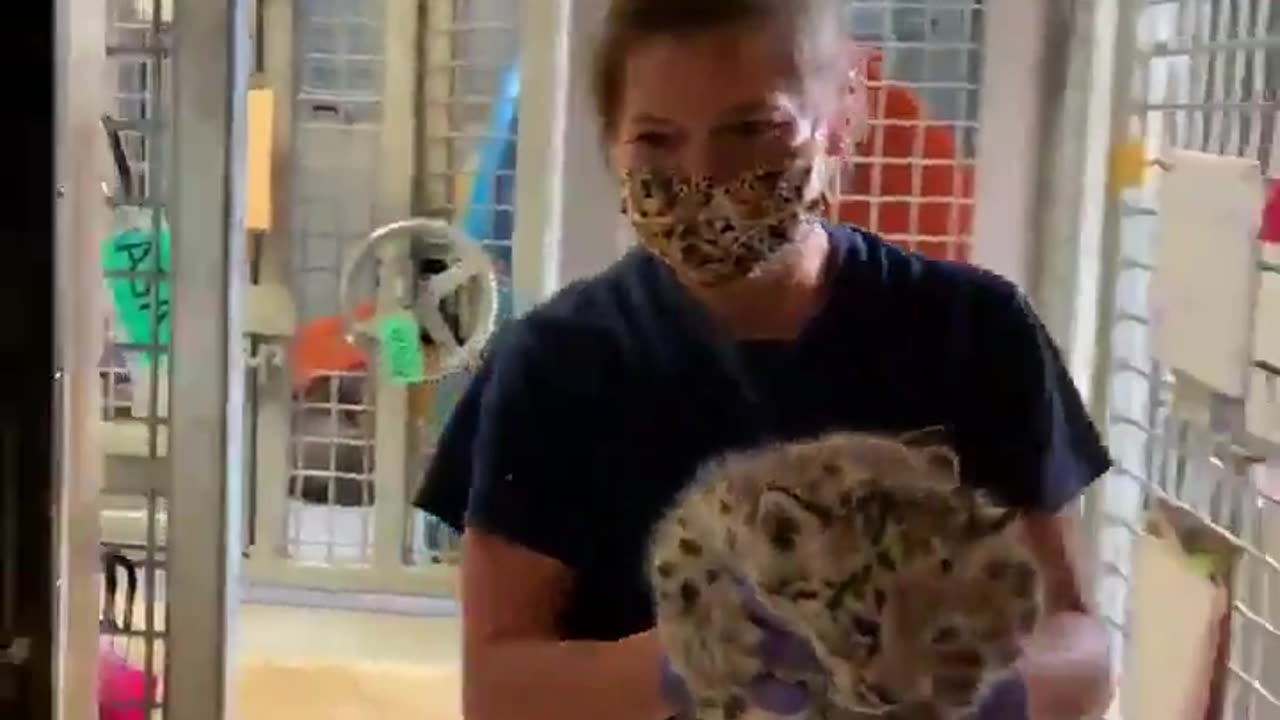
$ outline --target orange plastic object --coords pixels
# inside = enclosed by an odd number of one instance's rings
[[[973,216],[973,173],[971,165],[959,165],[955,137],[947,124],[931,124],[918,96],[906,85],[883,80],[883,56],[879,51],[854,48],[853,53],[866,85],[857,92],[864,94],[866,131],[854,146],[854,156],[844,174],[834,213],[837,220],[869,229],[895,242],[907,240],[912,249],[933,257],[967,260]],[[919,187],[915,181],[915,166],[919,166]],[[913,204],[917,215],[913,226]]]
[[[289,356],[292,387],[295,392],[301,392],[316,378],[323,375],[357,370],[365,366],[367,360],[365,352],[348,338],[344,330],[342,319],[336,316],[325,316],[310,321],[301,328],[294,339]],[[366,320],[374,315],[374,306],[373,302],[364,302],[355,307],[354,315],[357,320]]]

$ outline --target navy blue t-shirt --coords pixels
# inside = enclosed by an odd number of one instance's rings
[[[564,639],[615,640],[653,626],[644,560],[651,528],[702,462],[729,449],[755,446],[765,441],[807,438],[833,429],[897,432],[940,426],[946,429],[960,458],[963,478],[1022,508],[1056,512],[1110,467],[1109,458],[1047,333],[1015,285],[973,266],[934,261],[898,249],[868,233],[844,227],[830,227],[835,254],[828,299],[793,341],[736,343],[719,335],[709,318],[660,261],[637,249],[600,274],[569,286],[507,328],[450,419],[415,505],[454,526],[476,526],[559,561],[575,572],[575,584],[560,623]]]

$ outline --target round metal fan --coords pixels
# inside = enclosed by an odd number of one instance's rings
[[[342,267],[339,288],[339,309],[344,322],[354,336],[377,343],[379,335],[378,329],[388,312],[411,312],[417,323],[424,351],[424,381],[433,383],[453,374],[475,368],[497,324],[499,288],[495,264],[483,247],[448,222],[431,218],[412,218],[380,227],[352,249]],[[357,297],[356,282],[378,276],[371,289],[381,296],[379,303],[372,297]]]

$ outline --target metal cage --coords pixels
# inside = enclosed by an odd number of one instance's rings
[[[98,437],[106,458],[101,503],[103,553],[125,557],[138,569],[138,596],[130,609],[104,601],[100,644],[144,673],[143,697],[126,700],[151,717],[216,718],[226,710],[226,642],[237,587],[224,581],[235,576],[238,553],[228,539],[238,526],[239,469],[233,460],[243,444],[236,409],[241,407],[242,389],[230,381],[243,363],[238,343],[227,343],[241,332],[234,299],[243,293],[243,226],[239,224],[244,178],[237,161],[249,68],[242,63],[248,42],[247,4],[233,0],[193,4],[180,0],[109,0],[99,9],[106,13],[105,56],[115,82],[113,103],[101,109],[101,128],[116,160],[114,178],[102,178],[113,220],[112,233],[91,248],[103,268],[108,307],[114,307],[97,373],[101,395]],[[183,527],[180,537],[167,533],[170,522]],[[174,24],[175,8],[184,20],[181,30]],[[170,252],[170,229],[180,252]],[[133,626],[113,620],[133,615]]]
[[[543,189],[515,180],[540,171],[525,163],[555,126],[537,113],[565,103],[565,87],[581,81],[548,74],[556,62],[551,54],[532,62],[528,38],[534,28],[571,29],[542,6],[498,0],[292,0],[258,3],[252,85],[272,89],[274,109],[271,228],[248,237],[245,337],[234,342],[246,366],[244,557],[248,596],[311,601],[344,605],[370,593],[452,597],[456,539],[442,523],[408,507],[443,424],[468,378],[461,376],[420,388],[392,386],[360,366],[329,373],[305,387],[294,387],[287,371],[292,345],[301,329],[338,312],[338,278],[347,249],[379,226],[416,215],[448,218],[489,251],[500,269],[504,316],[538,297],[512,297],[520,277],[540,274],[517,264],[558,262],[516,223],[517,196],[524,215]],[[964,260],[969,255],[983,70],[985,11],[981,2],[848,0],[850,40],[880,53],[871,95],[877,102],[861,152],[839,176],[832,213],[927,254]],[[103,516],[105,541],[142,562],[144,594],[129,649],[152,671],[166,665],[168,527],[173,475],[169,459],[170,374],[165,350],[132,347],[114,326],[99,370],[108,461]],[[116,198],[118,227],[162,227],[169,154],[172,11],[168,0],[109,0],[108,57],[117,71],[116,102],[109,125],[120,133],[135,199]],[[172,280],[162,262],[140,277],[160,289]],[[363,279],[375,306],[386,302],[373,276]],[[904,115],[889,104],[905,94],[915,109]],[[930,145],[938,135],[948,138],[944,152]]]
[[[264,18],[265,85],[293,88],[288,108],[278,104],[278,150],[289,159],[287,178],[277,184],[290,206],[268,241],[289,247],[281,282],[288,286],[301,324],[335,312],[336,278],[344,247],[381,224],[395,219],[383,199],[408,195],[410,206],[402,212],[449,218],[492,253],[503,283],[503,315],[515,309],[511,289],[517,230],[515,216],[518,109],[527,106],[522,93],[549,92],[531,68],[521,68],[522,16],[533,11],[502,0],[425,0],[421,3],[372,0],[340,6],[318,0],[296,0]],[[287,392],[278,377],[257,380],[257,452],[250,573],[257,583],[325,589],[437,594],[449,592],[448,566],[455,556],[456,540],[448,527],[406,505],[431,457],[438,433],[468,378],[460,376],[397,396],[360,369],[327,377],[303,394]],[[878,114],[868,146],[880,149],[845,168],[835,209],[860,202],[873,207],[864,224],[916,249],[948,257],[966,257],[973,188],[960,179],[928,180],[928,176],[967,177],[974,163],[982,34],[981,4],[850,0],[851,38],[882,51],[884,76],[923,108],[909,118]],[[392,109],[393,81],[416,73],[415,106]],[[928,126],[953,138],[950,156],[928,155],[922,142]],[[414,53],[391,53],[386,46],[406,24],[417,29]],[[412,166],[378,164],[393,149],[412,150]],[[902,130],[919,140],[887,150],[882,145]],[[920,219],[940,209],[948,218],[928,228]],[[881,186],[881,179],[899,177],[893,192]],[[288,59],[272,45],[295,48]]]
[[[167,637],[165,523],[168,492],[169,349],[159,328],[168,321],[167,293],[171,275],[155,238],[166,223],[167,126],[172,109],[171,83],[172,13],[169,3],[107,0],[107,58],[117,82],[113,106],[105,111],[104,131],[118,133],[126,172],[109,185],[114,232],[138,229],[137,241],[115,242],[107,251],[125,255],[127,268],[116,273],[106,272],[106,282],[126,282],[132,294],[143,299],[138,305],[149,328],[142,341],[129,335],[115,317],[108,322],[107,343],[99,363],[103,438],[106,452],[106,471],[103,500],[103,549],[120,553],[134,560],[140,569],[138,607],[131,609],[138,623],[132,627],[103,626],[111,644],[151,678],[163,675]],[[144,704],[152,713],[164,712],[158,684],[148,684]]]
[[[867,129],[837,180],[832,211],[834,219],[855,223],[909,249],[945,259],[966,260],[969,256],[983,50],[984,9],[981,0],[957,2],[850,0],[846,7],[847,28],[859,55],[859,68],[867,85]]]
[[[170,384],[182,379],[194,405],[208,408],[235,406],[240,392],[246,392],[244,550],[248,594],[283,587],[318,591],[336,605],[366,593],[451,596],[457,538],[408,503],[466,377],[411,389],[385,383],[361,366],[328,373],[308,386],[294,387],[287,371],[291,345],[300,328],[338,312],[338,273],[349,247],[380,226],[412,216],[442,216],[461,227],[493,255],[504,282],[504,314],[537,297],[513,298],[520,277],[545,273],[515,266],[556,260],[529,247],[546,240],[522,234],[517,224],[543,189],[517,178],[565,169],[532,167],[524,160],[556,129],[531,108],[568,104],[566,86],[582,83],[543,75],[556,64],[550,53],[531,63],[530,27],[570,32],[561,18],[540,16],[541,3],[508,0],[334,0],[259,1],[252,84],[274,90],[272,186],[276,200],[269,230],[252,234],[243,248],[250,282],[240,294],[213,309],[209,287],[173,288],[175,301],[202,291],[201,302],[182,309],[192,321],[202,309],[221,323],[242,308],[251,320],[231,338],[227,367],[245,372],[229,388],[195,377],[213,361],[191,361],[194,347],[137,346],[113,325],[100,372],[108,479],[103,507],[104,541],[138,560],[144,571],[141,625],[115,640],[154,675],[168,665],[180,679],[184,712],[208,683],[187,684],[225,647],[188,641],[180,658],[171,657],[170,633],[225,639],[226,626],[201,631],[197,604],[188,601],[207,589],[207,611],[224,614],[232,560],[201,554],[205,566],[170,567],[169,514],[179,512],[174,490],[184,488],[186,522],[193,521],[193,499],[208,498],[217,483],[186,483],[187,472],[206,480],[219,467],[233,477],[240,471],[211,463],[201,468],[173,468],[170,461],[172,415],[187,413],[183,443],[192,450],[191,409],[170,408]],[[848,0],[849,38],[881,53],[871,84],[870,122],[860,155],[839,174],[832,214],[855,221],[891,240],[942,258],[967,259],[979,163],[1000,163],[996,153],[978,158],[979,113],[986,101],[987,11],[981,2]],[[187,148],[185,163],[173,164],[174,122],[189,120],[187,138],[232,143],[198,120],[187,87],[186,104],[175,108],[172,5],[195,8],[192,0],[109,0],[107,54],[117,71],[116,106],[107,125],[119,133],[133,182],[116,193],[118,228],[143,227],[159,245],[170,193],[194,206],[200,176],[192,158],[208,160],[203,148]],[[149,249],[151,262],[125,274],[144,283],[152,298],[150,338],[161,337],[160,293],[174,281],[156,246]],[[384,277],[368,277],[369,298],[377,308],[389,301],[380,294]],[[906,96],[914,110],[902,112],[891,104]],[[169,367],[168,356],[192,362],[185,368]],[[180,570],[184,581],[166,587],[165,579]],[[594,147],[595,138],[560,140]],[[160,710],[159,693],[152,692],[147,705]],[[224,406],[213,402],[218,392],[228,396]]]
[[[1108,241],[1114,249],[1103,289],[1105,309],[1098,374],[1103,377],[1106,434],[1118,465],[1097,491],[1097,547],[1102,556],[1097,599],[1111,626],[1122,669],[1124,664],[1134,543],[1150,498],[1160,498],[1190,510],[1238,543],[1243,556],[1235,578],[1230,667],[1225,717],[1244,719],[1280,718],[1280,522],[1280,503],[1260,491],[1238,434],[1174,411],[1171,402],[1179,386],[1153,354],[1148,286],[1155,268],[1158,217],[1152,183],[1121,193],[1109,210]],[[1129,0],[1122,5],[1118,78],[1120,96],[1113,148],[1137,139],[1153,160],[1168,147],[1257,159],[1272,178],[1280,172],[1277,157],[1280,152],[1280,12],[1270,0]],[[1120,718],[1124,698],[1111,714]]]
[[[371,0],[342,4],[318,0],[295,0],[267,10],[262,29],[265,60],[260,82],[277,90],[276,152],[289,161],[274,185],[283,202],[261,258],[263,273],[296,307],[297,333],[311,323],[337,319],[339,270],[351,247],[378,227],[416,215],[448,218],[489,251],[509,285],[513,240],[514,122],[495,122],[515,108],[511,80],[517,69],[520,27],[517,6],[494,0]],[[279,371],[264,370],[255,380],[256,455],[248,570],[255,584],[320,590],[450,596],[455,537],[442,524],[408,507],[445,416],[466,380],[464,375],[409,389],[388,385],[362,365],[323,375],[304,387],[291,387]],[[288,357],[291,337],[260,338]],[[376,279],[369,277],[367,299],[380,307]],[[497,147],[496,165],[484,164]],[[502,312],[510,314],[509,291]]]

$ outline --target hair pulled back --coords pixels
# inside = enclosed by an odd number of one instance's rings
[[[593,81],[596,110],[607,138],[615,134],[625,80],[626,61],[636,47],[652,39],[666,37],[689,37],[731,28],[767,28],[780,30],[793,39],[791,46],[798,81],[812,87],[839,82],[845,68],[845,38],[839,5],[835,0],[611,0],[597,49],[593,71]]]

